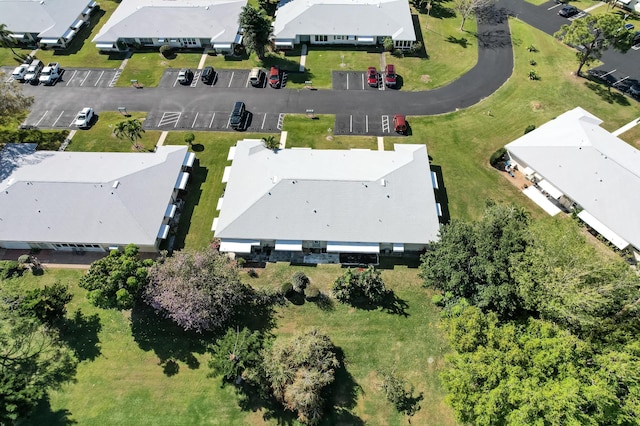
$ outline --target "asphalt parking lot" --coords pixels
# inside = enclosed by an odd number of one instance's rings
[[[366,71],[332,71],[332,86],[333,90],[385,90],[385,86],[382,81],[382,74],[378,72],[378,87],[370,87],[367,82]]]
[[[52,129],[63,129],[72,127],[72,123],[80,110],[39,110],[35,111],[32,111],[24,122],[20,125],[25,128]]]
[[[393,116],[389,115],[368,115],[361,114],[357,115],[336,115],[334,127],[334,134],[341,135],[356,135],[389,136],[392,132],[392,126]]]
[[[61,77],[53,86],[46,87],[99,87],[101,88],[114,87],[121,73],[121,70],[115,69],[71,68],[63,69]],[[14,68],[8,67],[2,67],[2,70],[8,77],[6,81],[13,81],[11,74]]]
[[[199,87],[212,88],[249,88],[254,87],[250,84],[249,77],[250,70],[246,69],[223,69],[215,70],[215,75],[212,84],[206,84],[200,80],[200,76],[201,70],[192,70],[194,74],[192,81],[189,85],[181,85],[178,81],[178,77],[179,69],[167,69],[164,73],[157,87],[162,87],[166,88],[173,87],[190,87],[195,88]],[[286,88],[287,73],[281,70],[281,78],[282,86]],[[264,74],[261,87],[256,87],[256,89],[267,87],[268,74]]]
[[[185,112],[169,111],[153,111],[148,114],[144,124],[144,129],[171,130],[185,130],[189,129],[205,131],[207,130],[220,131],[235,131],[229,126],[229,122],[231,111],[202,111],[198,112],[194,111]],[[259,112],[253,112],[249,111],[245,118],[245,131],[251,132],[270,133],[276,133],[281,131],[284,114]]]

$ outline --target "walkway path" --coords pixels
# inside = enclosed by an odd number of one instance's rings
[[[167,131],[163,131],[160,136],[158,141],[156,145],[156,147],[162,146],[163,145],[165,140],[168,135],[169,132]]]
[[[281,134],[279,149],[285,149],[288,133],[287,131],[282,131]]]
[[[602,6],[606,4],[607,3],[602,2],[600,2],[588,8],[583,10],[585,12],[589,12]]]
[[[377,143],[379,152],[380,151],[384,151],[384,138],[382,137],[377,137]]]
[[[209,48],[205,48],[203,53],[199,62],[198,69],[203,69],[210,50]]]
[[[611,133],[615,136],[618,136],[622,134],[631,129],[637,125],[640,124],[640,118],[638,118],[625,125]]]
[[[308,49],[307,44],[303,44],[302,46],[301,53],[299,69],[300,72],[304,72],[306,68],[305,69],[306,64],[306,60]]]

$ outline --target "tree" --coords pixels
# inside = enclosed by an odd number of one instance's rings
[[[92,263],[88,273],[80,279],[79,286],[89,291],[87,296],[94,305],[106,308],[130,309],[135,299],[139,297],[143,288],[147,282],[147,268],[153,264],[151,259],[141,260],[138,256],[138,249],[133,245],[128,245],[123,252],[116,250],[112,250],[109,255]]]
[[[62,344],[54,330],[46,327],[33,318],[14,316],[10,316],[5,312],[0,315],[0,424],[13,424],[17,419],[25,417],[46,394],[48,390],[59,388],[61,384],[72,379],[75,375],[77,360],[73,355],[71,350]]]
[[[266,148],[275,151],[279,148],[280,144],[278,140],[272,135],[270,135],[263,138],[262,137],[263,144]]]
[[[355,304],[364,304],[380,305],[389,294],[381,277],[380,272],[370,265],[366,270],[358,271],[352,268],[348,268],[342,276],[337,278],[332,287],[332,291],[335,297],[342,303]]]
[[[492,6],[496,2],[493,0],[454,0],[453,5],[453,9],[460,14],[461,18],[462,18],[460,28],[459,28],[462,32],[467,19],[471,16],[479,12]]]
[[[395,46],[394,43],[393,39],[390,37],[384,37],[383,40],[383,44],[384,50],[388,52],[392,52],[393,51]]]
[[[596,60],[600,59],[604,51],[611,47],[625,54],[632,47],[633,33],[625,29],[623,19],[618,15],[611,13],[599,14],[589,15],[583,18],[573,20],[570,25],[566,24],[561,27],[559,31],[553,35],[567,44],[578,48],[576,55],[579,65],[577,71],[577,75],[581,75],[582,68],[591,64]]]
[[[11,37],[13,33],[7,29],[6,24],[0,24],[0,46],[5,48],[9,48],[13,54],[13,55],[18,56],[16,52],[15,52],[13,48],[14,44],[14,40]]]
[[[113,132],[116,137],[120,139],[126,138],[130,139],[134,147],[138,151],[142,151],[142,146],[138,143],[138,139],[140,139],[145,131],[142,127],[142,122],[138,119],[132,118],[125,120],[121,121],[115,124]]]
[[[410,417],[412,417],[421,408],[419,404],[424,398],[424,394],[421,391],[417,396],[414,395],[415,389],[413,385],[407,386],[406,381],[395,374],[395,371],[386,371],[385,370],[378,372],[382,377],[381,389],[388,401],[392,403],[398,412],[403,413]]]
[[[463,298],[484,310],[494,310],[502,316],[512,316],[517,314],[522,305],[517,288],[513,285],[512,268],[522,257],[530,241],[529,230],[529,217],[524,209],[508,205],[493,204],[490,200],[482,218],[477,223],[468,223],[455,220],[441,228],[440,240],[433,244],[423,256],[419,275],[425,280],[425,286],[441,290],[450,295],[452,303]]]
[[[469,307],[449,320],[449,339],[456,352],[447,357],[447,367],[441,376],[448,393],[447,400],[454,410],[459,421],[466,424],[485,425],[561,424],[600,425],[629,424],[627,410],[635,406],[632,395],[638,395],[638,382],[617,380],[611,373],[624,374],[633,364],[611,366],[610,357],[599,358],[594,347],[556,325],[543,320],[529,319],[524,325],[511,322],[500,324],[495,313],[483,314],[475,307]],[[479,344],[471,346],[456,340],[462,330],[472,330],[477,336]],[[478,316],[486,317],[478,323]]]
[[[6,78],[2,78],[0,81],[0,125],[5,125],[9,124],[13,121],[18,119],[21,115],[27,111],[34,101],[33,97],[24,96],[22,92],[22,87],[14,82],[8,82]]]
[[[223,328],[228,325],[238,309],[243,305],[250,302],[253,295],[252,289],[241,283],[235,263],[225,255],[213,250],[193,251],[183,250],[155,264],[149,271],[149,283],[144,294],[144,300],[152,307],[173,321],[185,330],[193,330],[199,333],[205,331]]]
[[[270,19],[265,14],[263,10],[248,5],[243,7],[239,19],[239,23],[243,31],[243,43],[248,50],[255,51],[259,59],[263,59],[265,55],[265,48],[270,43],[270,39],[272,27]]]
[[[251,382],[259,381],[262,359],[262,351],[265,342],[264,335],[258,332],[253,332],[244,327],[242,330],[229,328],[225,335],[216,341],[211,347],[211,358],[208,365],[212,371],[211,376],[222,376],[225,382],[237,382],[240,380],[248,380]]]
[[[299,293],[304,293],[305,288],[307,287],[310,282],[309,278],[308,278],[304,272],[300,271],[295,271],[291,278],[291,282],[294,290]]]
[[[189,145],[191,148],[195,139],[195,135],[193,133],[189,132],[184,135],[184,140],[187,145]]]
[[[71,300],[73,296],[68,290],[68,286],[58,282],[50,286],[45,286],[41,289],[34,289],[27,292],[20,302],[20,311],[26,315],[30,315],[47,324],[52,324],[56,321],[62,319],[66,313],[66,306]]]
[[[300,421],[306,424],[313,425],[318,424],[322,417],[324,402],[322,395],[323,389],[334,381],[335,369],[339,367],[339,362],[335,353],[335,348],[329,337],[321,333],[316,328],[306,333],[296,336],[291,340],[277,339],[272,348],[264,352],[264,368],[266,377],[277,400],[283,403],[285,409],[296,412]]]

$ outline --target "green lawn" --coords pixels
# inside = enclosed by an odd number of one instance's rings
[[[373,136],[351,136],[333,135],[333,128],[335,121],[335,115],[318,115],[312,120],[305,115],[286,115],[282,129],[288,132],[286,146],[287,148],[296,147],[309,147],[315,149],[347,149],[356,148],[377,150],[377,138]]]
[[[232,387],[221,388],[219,379],[206,378],[208,356],[200,339],[187,336],[142,309],[122,312],[95,308],[88,303],[84,292],[76,284],[83,271],[48,270],[39,278],[31,275],[2,284],[31,287],[49,284],[57,280],[69,284],[74,296],[68,308],[69,318],[81,311],[85,324],[69,337],[81,360],[75,382],[64,385],[61,390],[50,392],[49,404],[43,404],[25,424],[38,424],[127,425],[134,424],[191,425],[277,425],[277,419],[263,420],[263,410],[240,410]],[[405,421],[382,396],[376,369],[393,368],[426,395],[411,424],[454,425],[452,411],[444,404],[442,388],[437,374],[441,370],[448,347],[440,329],[439,315],[429,300],[429,294],[421,288],[415,269],[397,267],[383,272],[384,281],[406,305],[406,316],[376,311],[356,310],[337,303],[332,310],[321,310],[314,304],[290,305],[277,309],[275,335],[287,336],[310,327],[320,327],[344,353],[347,369],[338,373],[337,388],[329,397],[330,405],[348,406],[347,414],[330,410],[325,425],[356,424],[356,417],[370,425],[405,425]],[[297,269],[283,264],[272,264],[258,270],[260,277],[253,280],[243,273],[243,278],[260,287],[277,287]],[[303,268],[312,283],[325,291],[343,270],[336,265]],[[164,375],[162,363],[169,359],[177,360],[179,372],[172,376]]]
[[[76,36],[69,47],[64,50],[37,50],[36,57],[44,62],[59,62],[63,68],[72,67],[113,68],[118,68],[125,55],[121,53],[105,54],[100,54],[92,40],[96,36],[100,29],[107,21],[120,2],[113,1],[102,1],[100,4],[100,9],[92,15],[90,25],[84,27]]]
[[[9,66],[14,67],[20,65],[23,61],[15,56],[9,48],[4,48],[0,47],[0,66]],[[23,49],[15,48],[13,49],[17,54],[24,55],[28,55],[31,51],[31,49]],[[9,70],[9,75],[11,72]]]
[[[619,137],[623,140],[635,147],[636,149],[640,149],[640,125],[636,125],[635,127],[620,135]]]
[[[165,70],[171,68],[186,68],[197,69],[200,60],[202,55],[202,51],[186,52],[180,52],[176,53],[168,59],[161,55],[158,50],[151,50],[147,51],[134,53],[127,63],[116,85],[122,87],[130,86],[130,80],[136,80],[144,86],[149,87],[157,86]]]
[[[104,111],[100,113],[98,119],[90,129],[86,130],[78,130],[67,148],[67,151],[119,152],[125,152],[134,151],[132,142],[128,139],[119,139],[113,135],[113,129],[115,124],[123,120],[131,118],[136,118],[142,120],[146,117],[146,113],[136,112],[130,113],[131,117],[124,117],[120,113]],[[153,150],[159,138],[161,132],[156,130],[151,130],[144,133],[139,141],[145,150],[149,151]]]

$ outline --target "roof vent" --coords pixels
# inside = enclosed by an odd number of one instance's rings
[[[117,180],[113,183],[112,188],[116,189],[114,188],[117,188],[119,185],[119,181]]]
[[[381,179],[380,182],[381,186],[386,187],[386,181],[385,179]]]

